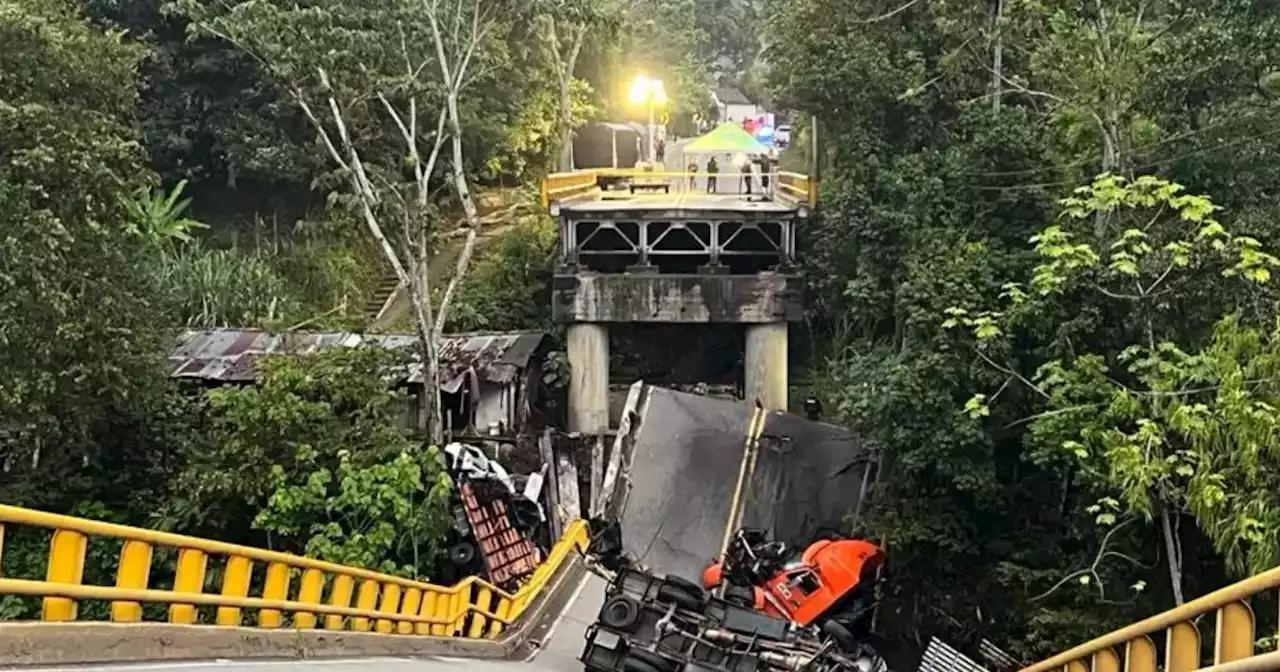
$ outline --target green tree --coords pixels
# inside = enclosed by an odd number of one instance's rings
[[[1115,495],[1092,509],[1101,524],[1114,525],[1117,515],[1158,519],[1174,602],[1183,603],[1183,554],[1179,523],[1194,501],[1201,512],[1222,517],[1218,508],[1231,493],[1219,472],[1201,470],[1216,458],[1192,446],[1209,440],[1219,451],[1230,450],[1220,438],[1235,435],[1229,419],[1248,417],[1249,404],[1219,396],[1216,386],[1204,386],[1222,364],[1223,342],[1212,347],[1220,356],[1207,358],[1198,352],[1213,324],[1235,309],[1270,322],[1274,298],[1265,288],[1280,260],[1263,250],[1255,238],[1230,234],[1213,215],[1218,208],[1206,197],[1182,193],[1181,185],[1147,175],[1132,181],[1104,174],[1063,201],[1063,221],[1032,238],[1041,261],[1026,284],[1008,283],[1002,292],[1012,307],[1005,313],[973,313],[956,308],[944,326],[968,325],[974,329],[979,355],[1010,375],[1006,383],[1026,381],[1045,402],[1045,410],[1030,417],[1031,436],[1051,450],[1062,450],[1078,460],[1080,478],[1101,492]],[[1065,356],[1047,360],[1030,379],[982,354],[986,344],[998,340],[1006,330],[1030,327],[1052,333]],[[1220,550],[1241,569],[1240,541],[1261,538],[1243,522],[1231,528],[1244,539],[1224,536],[1221,522],[1206,521]],[[1059,301],[1094,312],[1099,318],[1044,324],[1044,316],[1076,312],[1051,305]],[[1106,334],[1095,346],[1071,345],[1085,329]],[[969,410],[976,418],[988,413],[984,394],[970,401]],[[1218,340],[1231,339],[1231,319],[1218,331]],[[1236,362],[1236,372],[1248,367],[1248,362]],[[1255,381],[1236,382],[1247,390]]]
[[[1174,602],[1160,525],[1144,525],[1099,500],[1123,507],[1118,491],[1082,474],[1079,459],[1035,435],[1030,418],[1046,410],[1046,399],[1008,371],[1031,373],[1046,362],[1097,353],[1120,372],[1117,358],[1135,337],[1141,311],[1096,292],[1075,291],[1041,304],[1013,334],[993,303],[1008,279],[1030,279],[1041,260],[1026,242],[1056,218],[1058,200],[1099,172],[1105,159],[1123,175],[1153,173],[1215,197],[1240,230],[1252,233],[1260,251],[1275,247],[1275,206],[1268,187],[1277,142],[1265,80],[1274,69],[1275,17],[1255,3],[1146,3],[1070,4],[788,0],[769,3],[766,59],[773,101],[800,119],[818,116],[822,174],[820,218],[807,224],[798,240],[809,287],[807,328],[817,386],[843,419],[884,455],[880,481],[855,528],[886,540],[895,576],[878,621],[888,637],[920,645],[936,634],[955,642],[982,635],[1028,658],[1076,643]],[[1158,324],[1191,356],[1204,351],[1219,317],[1236,311],[1243,329],[1267,331],[1273,312],[1268,288],[1208,273],[1183,288],[1190,311],[1157,314]],[[1221,587],[1223,555],[1199,537],[1205,526],[1184,525],[1183,589],[1187,596]],[[1060,227],[1108,259],[1118,234],[1092,228],[1124,219],[1093,216]],[[975,351],[971,333],[959,339],[939,329],[952,305],[994,338]],[[989,406],[972,397],[978,391],[999,399]],[[979,578],[978,590],[959,589]]]
[[[201,32],[221,38],[253,55],[271,71],[311,122],[336,170],[342,189],[337,198],[357,213],[402,285],[408,289],[429,381],[438,375],[437,348],[458,283],[466,276],[477,238],[479,222],[466,171],[461,108],[468,92],[481,85],[505,62],[503,35],[525,8],[498,0],[460,0],[426,3],[389,0],[376,6],[335,0],[314,6],[249,2],[213,9],[194,2],[179,3]],[[428,273],[437,161],[448,144],[449,183],[462,207],[468,230],[454,273],[434,311]],[[438,402],[429,402],[431,436],[442,433]]]
[[[336,561],[349,561],[411,575],[429,575],[448,524],[448,479],[435,449],[423,450],[410,441],[400,423],[407,409],[406,397],[388,381],[388,375],[407,364],[402,353],[375,348],[336,349],[307,357],[278,356],[261,361],[256,386],[214,389],[206,393],[205,440],[189,447],[163,518],[165,526],[253,543],[265,543],[294,552],[311,552]]]
[[[4,447],[4,501],[67,506],[66,498],[98,496],[79,487],[90,466],[132,459],[132,453],[110,455],[109,450],[129,449],[109,441],[111,431],[150,403],[148,394],[163,388],[158,356],[163,349],[157,315],[144,296],[145,286],[134,261],[148,252],[145,240],[129,231],[127,213],[118,196],[140,186],[146,175],[133,129],[139,49],[91,25],[70,4],[55,0],[32,2],[0,2],[0,139],[0,340],[0,442]]]

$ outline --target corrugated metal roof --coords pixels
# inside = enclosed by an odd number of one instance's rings
[[[225,382],[248,382],[254,380],[257,360],[268,355],[306,355],[334,347],[355,347],[366,344],[398,349],[414,347],[419,341],[414,334],[361,334],[353,332],[273,332],[246,329],[185,330],[170,350],[168,359],[170,376]],[[465,334],[446,336],[440,351],[442,388],[454,393],[472,372],[480,380],[501,383],[510,382],[525,368],[545,336],[538,332],[510,332],[487,334]],[[419,383],[423,381],[423,365],[416,361],[408,364],[405,382]]]
[[[918,672],[987,672],[986,669],[954,648],[936,638],[931,638],[918,668]]]

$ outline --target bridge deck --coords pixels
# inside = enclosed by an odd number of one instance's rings
[[[757,212],[763,214],[783,215],[796,212],[799,205],[771,199],[767,196],[739,194],[709,194],[704,192],[642,193],[631,194],[625,191],[595,191],[560,203],[561,211],[587,214],[664,210],[676,210],[694,212]]]

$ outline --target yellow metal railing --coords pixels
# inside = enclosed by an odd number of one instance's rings
[[[584,194],[597,188],[597,172],[593,170],[576,171],[548,174],[541,183],[541,204],[544,209],[549,207],[551,202]]]
[[[513,594],[472,576],[453,586],[442,586],[288,554],[198,538],[0,505],[0,541],[7,526],[22,525],[52,529],[46,576],[44,581],[0,578],[0,594],[42,597],[43,621],[74,621],[79,600],[110,601],[110,620],[117,623],[142,622],[142,603],[169,604],[168,623],[197,624],[197,605],[215,606],[217,626],[244,626],[244,610],[257,610],[257,628],[284,628],[286,613],[291,615],[291,627],[451,637],[491,638],[516,621],[575,549],[585,550],[590,538],[585,521],[575,521],[526,583]],[[115,586],[82,585],[87,547],[91,536],[123,540]],[[172,590],[149,588],[153,549],[160,546],[178,550]],[[219,594],[204,593],[210,560],[224,563]],[[261,597],[248,596],[255,564],[266,566]],[[295,590],[290,584],[298,572],[301,576]]]
[[[1164,632],[1163,672],[1189,672],[1202,668],[1201,634],[1196,623],[1198,617],[1214,612],[1212,667],[1216,672],[1239,672],[1280,669],[1280,651],[1255,655],[1255,618],[1249,599],[1258,593],[1280,587],[1280,566],[1184,604],[1176,608],[1111,633],[1025,668],[1020,672],[1047,672],[1051,670],[1069,672],[1155,672],[1157,668],[1157,650],[1153,635]]]
[[[778,183],[780,189],[796,200],[810,204],[815,204],[817,200],[817,183],[806,175],[785,171],[778,173]]]
[[[540,194],[542,208],[548,208],[554,202],[599,193],[600,178],[618,178],[645,190],[661,187],[664,194],[706,192],[708,172],[672,171],[652,168],[599,168],[550,174],[542,180]],[[728,195],[742,192],[741,177],[768,177],[769,186],[764,188],[764,193],[780,194],[794,201],[811,205],[816,204],[817,184],[806,175],[792,172],[747,173],[722,171],[715,174],[718,188],[713,194]]]

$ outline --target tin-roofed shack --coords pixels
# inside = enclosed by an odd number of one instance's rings
[[[454,437],[479,436],[511,436],[528,431],[533,408],[540,403],[544,335],[536,332],[462,334],[447,336],[441,348],[441,390],[446,426]],[[363,334],[351,332],[272,332],[250,329],[185,330],[168,353],[168,370],[172,377],[196,380],[208,385],[249,384],[255,380],[256,360],[269,355],[305,356],[327,348],[369,345],[410,350],[416,354],[417,336],[410,334]],[[405,428],[414,431],[424,430],[428,416],[422,402],[424,366],[415,360],[399,371],[398,384],[408,389],[408,401],[404,416]]]

